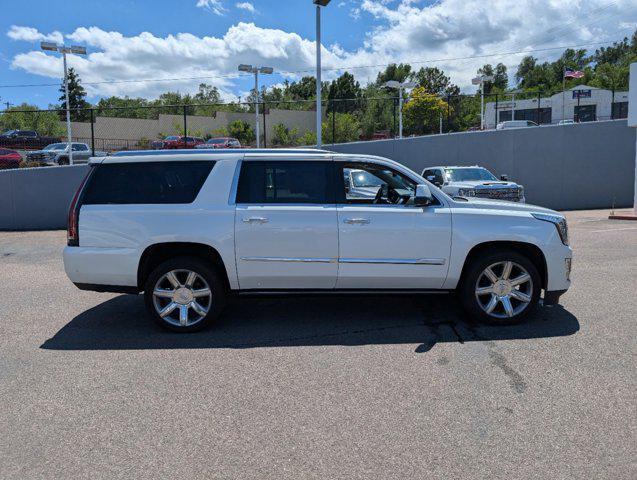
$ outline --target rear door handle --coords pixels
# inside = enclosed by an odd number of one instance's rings
[[[344,223],[349,224],[369,224],[370,220],[366,218],[346,218],[345,220],[344,218]]]
[[[242,219],[244,223],[261,223],[261,224],[269,222],[268,218],[264,217],[246,217]]]

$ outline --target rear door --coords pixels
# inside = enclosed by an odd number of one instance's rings
[[[296,160],[274,161],[265,160],[243,160],[237,190],[235,224],[235,247],[238,279],[241,289],[334,289],[337,274],[338,234],[331,160]]]

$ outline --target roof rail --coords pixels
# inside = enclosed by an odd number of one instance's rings
[[[222,154],[253,153],[296,153],[304,154],[319,153],[335,153],[331,151],[313,148],[283,148],[277,149],[271,148],[261,149],[239,148],[232,149],[210,148],[204,148],[200,149],[178,149],[156,150],[118,151],[110,156],[136,156],[159,155],[207,154],[205,153]]]

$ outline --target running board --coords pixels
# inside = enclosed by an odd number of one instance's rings
[[[453,290],[430,289],[305,289],[303,290],[297,289],[256,290],[244,290],[234,291],[231,293],[241,296],[322,296],[345,295],[355,296],[368,295],[396,295],[447,294],[453,292]]]

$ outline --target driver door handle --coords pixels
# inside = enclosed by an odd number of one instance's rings
[[[346,218],[345,220],[344,218],[344,223],[349,224],[361,224],[359,225],[365,224],[369,224],[370,220],[366,218]]]
[[[244,223],[259,223],[263,224],[268,222],[268,218],[264,217],[244,217],[243,220]]]

